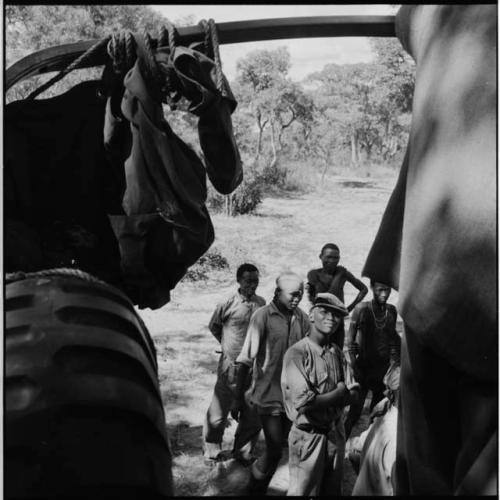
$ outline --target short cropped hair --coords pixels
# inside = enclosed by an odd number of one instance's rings
[[[281,282],[291,280],[296,281],[302,284],[303,287],[303,281],[301,277],[296,273],[292,271],[283,271],[276,279],[276,287],[280,287]]]
[[[340,250],[338,246],[336,244],[332,243],[328,243],[324,245],[321,250],[320,254],[321,256],[326,249],[337,250],[339,253],[340,251]]]
[[[283,271],[276,279],[276,287],[274,293],[274,299],[276,299],[279,294],[281,290],[281,285],[283,281],[287,281],[291,280],[301,284],[302,289],[304,288],[304,284],[302,278],[296,273],[292,271]]]
[[[238,267],[236,274],[236,278],[238,282],[245,272],[255,272],[259,273],[259,272],[256,266],[252,264],[248,263],[244,263]]]

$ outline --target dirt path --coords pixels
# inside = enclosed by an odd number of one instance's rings
[[[319,193],[290,196],[286,198],[266,198],[256,214],[229,218],[220,214],[213,217],[216,234],[216,240],[213,247],[229,261],[230,271],[213,272],[208,281],[193,283],[183,282],[172,292],[172,301],[159,311],[140,311],[154,339],[157,350],[161,388],[166,410],[168,428],[174,455],[174,480],[177,495],[234,495],[243,494],[249,471],[231,460],[219,463],[213,468],[203,462],[201,432],[204,416],[212,395],[218,356],[215,352],[219,346],[206,327],[215,304],[234,290],[234,274],[237,266],[245,261],[256,263],[261,272],[261,282],[258,293],[268,300],[272,295],[275,277],[281,270],[292,269],[305,276],[308,270],[321,264],[317,256],[322,245],[328,241],[337,243],[341,250],[341,263],[359,277],[363,263],[395,181],[395,177],[380,180],[376,183],[336,178]],[[275,495],[285,495],[288,482],[287,458],[285,454],[268,492]],[[346,460],[344,487],[344,495],[350,495],[356,476]],[[235,424],[231,422],[224,439],[223,447],[230,450]],[[358,291],[346,285],[345,294],[346,302],[350,302]],[[354,435],[366,428],[366,415],[360,425],[353,430]],[[304,299],[300,306],[307,311],[310,304]],[[398,300],[392,295],[391,302]]]

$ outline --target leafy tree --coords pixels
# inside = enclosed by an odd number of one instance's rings
[[[16,61],[38,50],[66,43],[71,43],[82,40],[99,39],[111,34],[123,31],[141,32],[145,30],[156,36],[167,20],[162,15],[143,5],[94,5],[82,6],[60,5],[8,5],[5,9],[6,66],[8,67]],[[103,68],[94,68],[72,72],[44,93],[42,97],[49,97],[65,91],[81,81],[100,77]],[[20,82],[7,92],[7,102],[24,97],[55,74],[49,73]],[[179,25],[189,22],[191,18],[186,18],[174,23]]]
[[[371,43],[377,59],[374,63],[340,65],[333,64],[325,66],[322,71],[309,75],[308,82],[316,85],[315,104],[322,113],[322,118],[340,133],[345,147],[350,146],[352,164],[357,164],[365,159],[369,161],[375,152],[385,159],[393,157],[406,141],[408,126],[408,114],[411,110],[414,80],[414,67],[397,40],[372,39]]]
[[[268,167],[272,169],[276,164],[280,153],[284,147],[284,133],[294,123],[300,123],[304,127],[308,127],[312,121],[314,104],[312,99],[302,88],[299,84],[292,82],[288,75],[290,67],[290,55],[286,47],[280,47],[274,50],[261,50],[253,51],[237,62],[238,75],[237,80],[238,96],[240,100],[240,107],[250,112],[254,118],[257,131],[257,136],[255,158],[257,162],[262,152],[264,131],[267,126],[269,133],[269,145],[271,152],[271,159]]]

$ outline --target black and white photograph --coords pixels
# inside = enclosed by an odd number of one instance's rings
[[[3,426],[2,486],[4,499],[151,499],[211,496],[498,496],[498,53],[498,3],[475,4],[26,4],[4,3],[3,154]]]

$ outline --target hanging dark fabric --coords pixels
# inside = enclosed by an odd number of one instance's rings
[[[158,308],[169,300],[168,293],[184,275],[187,269],[209,248],[214,238],[213,227],[205,206],[206,194],[206,184],[204,167],[197,155],[181,140],[177,137],[164,119],[161,103],[151,97],[150,82],[146,83],[140,68],[144,64],[145,50],[142,41],[136,39],[139,58],[124,79],[124,91],[120,107],[120,115],[114,115],[113,95],[108,100],[105,131],[106,145],[111,158],[124,163],[126,188],[123,197],[123,214],[109,214],[110,221],[120,246],[122,271],[128,294],[142,307]],[[126,154],[126,158],[120,158],[120,154]],[[113,145],[119,145],[118,151]]]
[[[218,78],[216,65],[214,61],[199,51],[184,47],[176,47],[172,50],[168,47],[160,47],[156,52],[156,60],[162,71],[166,72],[168,68],[173,67],[179,87],[179,91],[189,102],[188,111],[199,116],[198,129],[200,144],[204,157],[206,170],[209,178],[214,187],[222,194],[229,194],[240,184],[243,178],[242,164],[238,148],[234,137],[231,116],[237,105],[226,78],[222,75],[221,88],[218,88]]]
[[[99,97],[101,82],[91,81],[77,85],[67,92],[51,99],[17,101],[6,106],[4,111],[5,125],[4,160],[4,198],[6,237],[4,241],[5,271],[32,271],[56,267],[78,267],[110,283],[120,283],[118,246],[107,217],[107,211],[120,208],[123,174],[113,170],[106,158],[102,137],[105,100]]]

